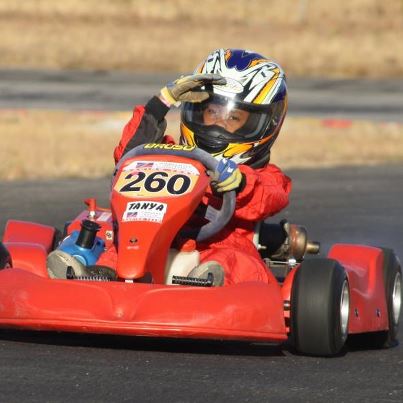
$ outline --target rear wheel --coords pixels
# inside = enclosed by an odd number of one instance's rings
[[[388,313],[388,317],[389,329],[385,331],[364,333],[364,334],[351,335],[348,342],[351,347],[358,348],[371,348],[375,349],[392,347],[398,345],[397,335],[398,331],[402,300],[402,271],[400,263],[393,250],[385,248],[381,248],[384,255],[383,274],[386,302]]]
[[[320,356],[332,356],[340,352],[344,345],[348,334],[349,305],[350,297],[349,285],[344,268],[335,260],[324,258],[305,260],[297,270],[294,280],[291,301],[291,341],[298,352],[305,354]]]

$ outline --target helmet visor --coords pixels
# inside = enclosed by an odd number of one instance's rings
[[[197,132],[198,130],[220,132],[229,140],[242,141],[251,141],[258,140],[262,137],[263,133],[267,133],[267,129],[269,125],[277,126],[276,116],[279,117],[277,112],[276,103],[270,105],[258,106],[241,102],[237,102],[229,98],[215,94],[211,94],[207,100],[201,103],[184,103],[182,113],[182,119]]]

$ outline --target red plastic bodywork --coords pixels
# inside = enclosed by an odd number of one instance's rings
[[[290,327],[289,323],[291,310],[291,299],[292,287],[294,278],[296,271],[297,270],[293,270],[288,273],[288,274],[284,280],[281,290],[282,292],[282,296],[284,303],[284,315],[286,326],[287,333],[288,332],[290,332]]]
[[[48,252],[52,250],[54,239],[55,233],[55,229],[52,227],[40,224],[22,221],[14,220],[9,220],[6,225],[3,240],[4,243],[19,242],[23,242],[29,244],[35,244],[40,245]]]
[[[156,203],[163,203],[169,205],[161,223],[141,221],[135,223],[122,221],[122,217],[129,202],[141,202],[150,198],[144,196],[130,197],[123,192],[118,192],[115,187],[120,173],[118,173],[112,186],[111,203],[113,215],[119,223],[118,243],[119,247],[117,271],[119,277],[127,279],[136,279],[144,277],[150,271],[156,283],[162,283],[164,279],[164,270],[169,247],[177,233],[186,222],[200,203],[202,198],[209,183],[209,178],[205,173],[205,169],[199,162],[172,156],[164,156],[165,163],[187,164],[191,163],[200,173],[191,192],[173,197],[160,197],[157,192],[152,201]],[[140,161],[154,161],[156,156],[143,156]],[[125,166],[130,166],[131,160],[121,167],[121,173]]]
[[[133,284],[114,282],[105,283],[78,281],[48,280],[19,269],[7,269],[2,271],[1,278],[8,287],[0,287],[0,298],[3,303],[0,320],[2,325],[38,329],[84,332],[126,334],[148,336],[267,340],[280,342],[286,339],[286,335],[282,315],[282,299],[276,284],[270,285],[255,283],[248,283],[222,288],[204,288],[169,286],[150,284]]]
[[[348,278],[350,290],[350,302],[349,333],[357,333],[373,331],[379,331],[388,329],[388,315],[383,277],[383,255],[381,249],[369,246],[340,244],[335,244],[329,252],[329,257],[339,261],[346,270]]]
[[[0,270],[0,326],[31,329],[169,337],[263,341],[279,343],[287,339],[289,330],[290,305],[293,280],[297,267],[289,273],[283,284],[279,284],[272,275],[269,284],[256,281],[223,287],[209,288],[167,285],[163,284],[166,257],[175,235],[192,214],[203,196],[208,180],[204,167],[200,163],[183,158],[164,156],[162,161],[191,164],[200,172],[191,192],[176,197],[154,197],[152,201],[166,204],[167,208],[162,220],[155,222],[143,221],[123,222],[122,218],[131,202],[148,200],[149,196],[134,197],[123,194],[114,187],[119,177],[119,172],[112,186],[111,198],[112,210],[98,208],[94,199],[87,200],[88,209],[71,222],[67,229],[68,233],[80,229],[81,220],[91,217],[102,227],[97,236],[103,237],[108,247],[114,241],[118,246],[118,262],[116,270],[121,281],[105,282],[48,279],[45,259],[52,248],[55,230],[51,227],[27,222],[9,221],[6,228],[3,241],[10,252],[12,259],[12,268]],[[382,256],[381,249],[350,245],[334,245],[329,256],[338,260],[346,268],[351,292],[351,305],[349,333],[357,333],[386,329],[388,325],[383,287]],[[153,283],[144,284],[134,281],[148,274],[152,275]],[[142,161],[153,161],[162,156],[136,157]],[[113,224],[114,220],[120,224],[117,232]],[[131,163],[135,158],[126,162],[121,168]]]

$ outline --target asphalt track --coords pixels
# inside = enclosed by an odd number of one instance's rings
[[[288,348],[239,343],[154,340],[120,337],[43,333],[22,333],[2,330],[0,334],[0,401],[11,402],[105,401],[168,402],[284,402],[288,401],[331,402],[403,402],[403,346],[379,351],[347,350],[338,357],[330,359],[293,355]],[[287,171],[295,182],[290,206],[275,219],[286,218],[292,222],[306,225],[312,239],[321,241],[323,255],[334,242],[349,242],[392,247],[403,258],[403,232],[402,201],[403,166],[383,166],[310,170]],[[61,228],[65,221],[75,216],[83,207],[82,200],[89,196],[97,197],[102,205],[106,206],[109,178],[101,179],[0,183],[0,233],[8,217],[40,222]],[[380,118],[388,120],[391,115],[387,113]],[[17,107],[28,107],[25,103]],[[399,336],[403,340],[402,329]]]
[[[81,110],[85,109],[98,110],[131,110],[133,105],[146,102],[152,94],[157,94],[163,85],[176,78],[178,74],[164,74],[158,73],[136,74],[102,71],[72,71],[0,70],[0,108],[47,108]],[[288,80],[289,96],[289,113],[296,116],[305,115],[333,118],[370,119],[403,122],[403,80],[390,79],[374,80],[306,79],[297,78]]]
[[[401,402],[403,398],[403,347],[376,351],[355,350],[331,359],[295,356],[286,348],[236,343],[153,340],[100,336],[87,336],[47,333],[22,333],[0,331],[0,400],[9,402],[26,401],[45,402],[72,401],[204,402],[208,401],[233,402],[326,401],[351,402]],[[401,166],[367,168],[349,168],[288,171],[295,181],[291,205],[275,219],[284,217],[293,222],[307,225],[311,238],[321,241],[323,254],[334,242],[353,242],[392,247],[403,257],[403,238],[402,195],[403,170]],[[36,221],[61,228],[65,220],[75,216],[84,207],[82,200],[88,196],[98,197],[101,205],[107,206],[108,179],[88,180],[71,180],[56,181],[1,183],[1,229],[7,217]]]

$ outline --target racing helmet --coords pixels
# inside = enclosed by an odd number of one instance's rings
[[[181,144],[196,146],[208,152],[218,159],[225,158],[230,158],[238,164],[245,164],[257,168],[265,166],[270,158],[270,149],[277,137],[284,119],[287,108],[287,91],[285,74],[279,65],[259,54],[248,50],[232,49],[218,49],[210,54],[193,73],[212,73],[222,75],[226,80],[226,85],[207,85],[201,89],[209,93],[209,98],[201,103],[182,102],[181,111]]]

